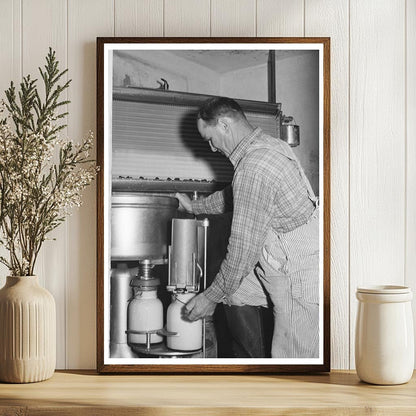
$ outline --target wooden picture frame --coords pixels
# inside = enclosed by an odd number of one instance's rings
[[[330,38],[97,38],[97,163],[100,167],[97,185],[97,368],[100,373],[225,373],[289,373],[330,371]],[[149,192],[159,195],[169,192],[191,192],[194,185],[204,192],[209,193],[225,184],[220,180],[202,179],[184,181],[183,162],[175,164],[178,153],[170,153],[167,145],[166,156],[160,156],[162,162],[152,161],[152,151],[139,151],[143,127],[136,125],[135,114],[142,114],[145,122],[153,126],[160,126],[162,121],[141,109],[141,103],[166,106],[173,111],[171,120],[177,120],[176,106],[189,106],[196,109],[206,98],[217,95],[227,95],[237,100],[245,112],[256,114],[273,114],[279,137],[289,139],[281,134],[289,129],[284,126],[300,126],[301,145],[295,152],[302,163],[306,161],[306,175],[319,194],[320,252],[319,289],[319,353],[317,357],[298,357],[250,358],[238,357],[200,358],[200,354],[163,358],[134,349],[135,357],[119,356],[111,351],[119,347],[130,349],[132,344],[113,338],[116,330],[121,338],[125,330],[116,325],[123,325],[128,316],[125,283],[123,300],[119,301],[121,290],[115,294],[114,272],[122,260],[113,260],[115,251],[112,240],[122,227],[113,229],[115,207],[112,211],[112,192],[133,193]],[[200,168],[204,158],[196,151],[198,163],[191,162],[186,169],[190,176]],[[156,164],[172,170],[172,177],[154,174]],[[151,335],[147,335],[147,351],[152,351]],[[177,130],[179,135],[188,128],[185,121]],[[129,262],[128,271],[130,285],[134,276]],[[223,83],[223,88],[215,80],[215,72]],[[162,107],[157,114],[165,114],[167,107]],[[124,224],[123,232],[128,233],[129,224]],[[243,67],[244,59],[250,60],[250,65]],[[192,139],[200,140],[196,133],[191,133]],[[302,143],[308,155],[302,156]],[[175,129],[166,121],[169,131]],[[141,175],[141,167],[146,167],[146,172]],[[204,343],[204,357],[207,348]]]

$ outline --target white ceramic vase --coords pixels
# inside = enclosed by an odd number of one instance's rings
[[[361,380],[368,383],[384,385],[402,384],[408,382],[412,376],[414,365],[414,338],[413,319],[411,306],[412,294],[410,288],[401,286],[375,286],[367,288],[358,288],[356,295],[359,301],[356,330],[355,349],[355,359],[357,374]]]
[[[40,286],[36,276],[24,276],[20,277],[8,276],[5,285],[0,291],[0,381],[12,383],[26,383],[42,381],[48,379],[53,375],[56,364],[56,312],[54,298],[48,291]]]

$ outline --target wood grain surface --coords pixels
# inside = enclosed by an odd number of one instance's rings
[[[164,2],[164,36],[180,36],[184,37],[199,36],[210,36],[210,0],[200,0],[196,4],[194,0],[170,0]]]
[[[307,2],[305,13],[308,17],[305,29],[306,36],[321,36],[325,34],[331,38],[331,45],[335,45],[331,49],[331,184],[333,191],[331,195],[331,330],[331,362],[332,368],[341,369],[349,368],[349,317],[350,313],[349,284],[349,213],[349,109],[349,52],[348,29],[348,4],[343,0],[316,0],[312,2]]]
[[[235,37],[242,36],[256,36],[256,0],[211,0],[211,36],[216,37],[220,37],[231,36]]]
[[[394,2],[373,0],[366,1],[352,0],[350,4],[350,19],[352,23],[350,35],[350,121],[350,195],[355,196],[350,198],[350,360],[350,368],[354,368],[354,348],[357,302],[355,294],[357,287],[381,284],[403,285],[405,281],[405,242],[406,238],[405,213],[406,198],[405,185],[406,172],[405,137],[405,48],[396,46],[405,38],[405,1]],[[380,30],[378,21],[389,15],[389,31]],[[377,51],[382,49],[383,53],[378,55]],[[378,110],[373,111],[372,105]]]
[[[416,271],[416,210],[416,178],[416,107],[416,68],[416,28],[416,1],[410,1],[405,3],[407,8],[406,13],[407,18],[405,27],[407,32],[406,53],[406,136],[406,188],[407,192],[406,211],[406,233],[405,284],[415,289]],[[416,297],[414,296],[412,303],[414,319],[416,323]]]
[[[66,258],[68,274],[66,285],[66,359],[65,368],[88,368],[89,364],[95,360],[95,316],[96,304],[95,299],[96,287],[94,278],[96,267],[96,226],[95,222],[96,206],[96,182],[93,182],[83,193],[83,204],[81,209],[74,210],[72,215],[66,221],[68,229],[68,253]],[[114,15],[113,0],[68,0],[68,55],[69,77],[72,81],[69,90],[68,97],[71,102],[68,106],[68,135],[76,144],[87,136],[89,131],[95,131],[96,109],[95,103],[96,97],[96,66],[95,53],[96,43],[94,39],[94,33],[102,33],[112,37],[114,33]],[[73,342],[80,338],[83,342]],[[92,152],[95,159],[95,148]],[[83,252],[83,256],[78,255]]]
[[[32,79],[37,78],[39,91],[42,97],[44,89],[38,68],[44,68],[46,56],[50,46],[56,53],[56,57],[59,62],[59,67],[61,71],[67,68],[67,17],[66,0],[42,0],[35,2],[28,0],[22,0],[22,33],[22,70],[23,76],[30,74]],[[67,265],[68,255],[68,224],[64,223],[49,234],[40,251],[35,268],[35,273],[39,278],[40,285],[47,288],[53,295],[56,303],[57,341],[57,364],[58,368],[65,367],[66,353],[65,343],[66,339],[66,285],[68,273]],[[65,139],[68,133],[67,127],[60,132],[61,137]],[[67,90],[60,96],[61,101],[67,99]],[[47,24],[38,24],[44,19],[50,23]],[[62,79],[62,83],[68,79],[67,73]],[[63,106],[60,111],[67,111],[67,106]],[[58,161],[58,155],[54,155],[54,160]]]
[[[302,0],[257,0],[257,36],[305,36],[304,29],[304,8],[305,2]],[[329,33],[328,33],[323,36],[329,36]]]
[[[416,412],[415,377],[407,384],[396,386],[378,386],[361,383],[354,372],[334,372],[329,375],[301,376],[121,376],[100,376],[90,371],[56,372],[52,379],[41,383],[17,385],[0,384],[0,415],[89,415],[93,414],[108,415],[180,415],[314,415],[338,416],[371,414],[380,415],[414,415]]]
[[[163,36],[164,27],[163,29],[164,17],[163,19],[164,4],[163,0],[115,0],[114,10],[115,32],[115,36]]]

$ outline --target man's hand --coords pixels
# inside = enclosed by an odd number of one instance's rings
[[[180,193],[176,193],[175,196],[179,201],[179,209],[185,211],[189,213],[193,213],[192,208],[191,199],[185,194]]]
[[[210,300],[202,293],[201,293],[191,299],[185,306],[185,314],[187,318],[191,321],[195,321],[204,317],[213,315],[216,307],[217,303]]]

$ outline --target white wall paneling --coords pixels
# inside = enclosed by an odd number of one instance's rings
[[[226,37],[235,37],[242,36],[247,37],[256,36],[256,0],[211,0],[211,36]]]
[[[411,286],[415,292],[416,286],[416,191],[416,106],[416,4],[416,0],[408,0],[406,3],[406,15],[407,19],[406,24],[406,64],[406,146],[407,150],[406,167],[406,194],[407,198],[406,213],[406,275],[405,284]],[[415,322],[416,322],[416,300],[414,297],[413,302],[413,310]]]
[[[15,19],[14,12],[14,0],[3,0],[1,4],[2,8],[2,12],[0,15],[0,89],[0,99],[4,99],[6,95],[2,92],[9,86],[10,81],[14,76],[14,72],[13,63],[14,65],[13,53],[15,41],[14,24]]]
[[[341,0],[307,0],[305,10],[305,36],[331,36],[331,190],[331,294],[331,364],[333,368],[349,368],[349,234],[349,88],[349,15],[348,2]]]
[[[42,85],[38,68],[45,65],[45,58],[50,47],[56,51],[56,56],[60,63],[60,70],[67,68],[67,5],[66,0],[40,0],[35,2],[28,0],[23,0],[22,5],[22,69],[23,75],[31,74],[35,78],[39,78],[38,85]],[[50,290],[56,300],[57,320],[57,368],[66,367],[66,295],[65,291],[68,272],[69,257],[68,236],[68,224],[64,223],[48,236],[48,240],[44,242],[38,260],[35,272],[39,277],[40,282]],[[67,128],[61,131],[62,136],[67,135]],[[66,99],[66,91],[61,98]],[[57,239],[51,242],[50,239]],[[66,106],[61,109],[66,110]]]
[[[1,0],[0,29],[0,99],[5,99],[4,90],[8,88],[12,80],[16,83],[20,82],[22,58],[21,53],[21,0]]]
[[[115,0],[115,14],[114,18],[115,22],[115,36],[134,36],[138,37],[145,36],[155,36],[153,37],[163,36],[164,14],[163,12],[164,8],[163,0]]]
[[[200,0],[196,2],[193,0],[164,0],[164,36],[169,37],[175,36],[190,37],[203,37],[210,36],[210,0]]]
[[[351,324],[350,347],[350,366],[354,368],[354,339],[356,312],[355,290],[357,286],[390,282],[394,284],[404,284],[405,236],[405,36],[404,30],[405,18],[405,1],[387,1],[369,0],[365,2],[357,0],[351,0],[350,30],[350,69],[350,271],[350,314]]]
[[[297,36],[304,36],[304,0],[257,0],[257,36],[261,37],[266,36],[276,37]]]
[[[22,74],[30,73],[38,77],[38,66],[42,65],[49,46],[55,49],[62,68],[69,67],[69,78],[74,79],[67,94],[70,100],[68,127],[62,134],[78,141],[91,129],[95,130],[95,41],[97,36],[331,36],[331,209],[331,322],[332,368],[354,368],[354,333],[356,309],[355,291],[357,286],[384,282],[406,284],[415,289],[416,281],[416,127],[416,0],[241,0],[0,0],[0,96],[11,80],[20,81]],[[95,368],[95,183],[85,193],[83,206],[52,235],[58,240],[45,243],[36,271],[44,285],[55,295],[58,315],[58,368]],[[3,267],[0,271],[2,284],[7,273]]]
[[[1,0],[0,27],[0,100],[5,99],[4,91],[9,87],[12,80],[17,86],[20,81],[22,68],[21,41],[21,0]],[[0,264],[0,287],[4,285],[8,271],[4,265]],[[0,248],[2,255],[8,257],[7,252]]]
[[[82,207],[73,211],[73,215],[67,220],[68,234],[67,269],[68,273],[66,289],[66,308],[67,312],[66,329],[67,368],[88,368],[95,367],[96,329],[96,216],[96,188],[95,182],[84,191]],[[69,76],[72,80],[69,91],[69,98],[71,102],[69,106],[68,129],[69,137],[75,142],[79,142],[91,131],[95,131],[96,119],[96,36],[114,36],[114,0],[68,0],[68,58]]]

